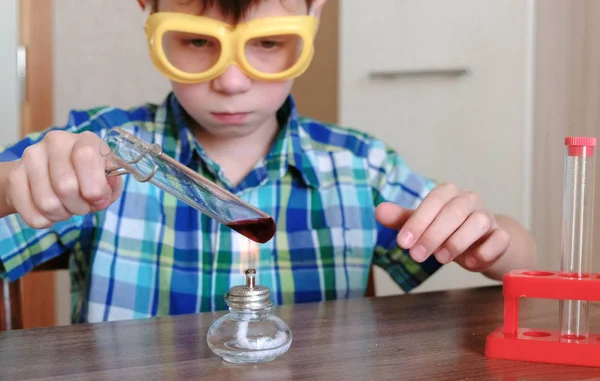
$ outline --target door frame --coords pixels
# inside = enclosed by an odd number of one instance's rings
[[[25,94],[22,94],[20,136],[24,137],[29,134],[43,130],[53,125],[53,92],[54,88],[53,75],[53,0],[19,0],[19,13],[20,45],[25,48],[26,58]],[[56,325],[56,290],[55,281],[56,275],[52,270],[42,272],[30,272],[21,279],[22,310],[23,328],[32,328],[52,326]]]

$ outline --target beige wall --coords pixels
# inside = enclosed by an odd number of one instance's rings
[[[342,124],[363,130],[381,138],[399,153],[412,169],[430,178],[452,182],[462,189],[476,192],[483,198],[485,206],[493,212],[506,214],[529,226],[531,205],[530,188],[531,123],[529,118],[530,106],[530,41],[533,30],[531,1],[515,0],[455,0],[451,1],[439,0],[378,0],[375,10],[370,2],[359,0],[343,0],[341,4],[340,103],[340,120]],[[493,283],[483,275],[467,271],[454,263],[444,267],[414,291],[427,291],[488,285]],[[384,287],[386,291],[400,291],[390,283]]]
[[[560,257],[564,154],[564,137],[568,135],[585,134],[600,137],[600,1],[594,0],[568,1],[556,0],[537,1],[537,14],[536,65],[534,125],[535,150],[534,155],[534,211],[533,231],[539,245],[540,268],[558,270],[560,266]],[[595,232],[600,228],[600,166],[596,168],[596,205]],[[594,263],[595,270],[600,272],[600,257],[596,256]],[[600,250],[600,235],[596,234],[594,247]]]
[[[86,108],[106,105],[129,107],[148,101],[159,102],[163,99],[169,89],[169,82],[159,75],[149,61],[143,29],[143,14],[134,0],[112,0],[92,1],[70,0],[54,0],[54,28],[55,32],[54,71],[55,86],[54,99],[55,123],[65,124],[69,110],[77,108]]]
[[[16,52],[19,34],[17,22],[18,18],[18,0],[3,0],[0,4],[0,29],[2,36],[0,40],[0,82],[2,86],[0,93],[0,115],[2,115],[2,124],[0,124],[0,146],[11,144],[17,140],[19,133],[19,99],[17,75]]]

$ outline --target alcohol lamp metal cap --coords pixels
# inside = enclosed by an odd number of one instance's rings
[[[270,288],[262,286],[256,286],[255,281],[256,272],[253,268],[245,271],[246,279],[246,285],[241,285],[232,287],[226,296],[226,302],[229,307],[241,309],[260,309],[272,306],[270,299]]]

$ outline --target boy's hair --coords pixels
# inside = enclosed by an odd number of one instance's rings
[[[189,3],[198,1],[202,3],[202,9],[209,9],[215,7],[222,13],[224,17],[231,19],[234,24],[236,24],[255,6],[256,6],[264,0],[176,0],[182,3]],[[158,8],[158,4],[160,0],[150,0],[151,9],[155,12]],[[315,0],[306,0],[307,5],[309,8]]]

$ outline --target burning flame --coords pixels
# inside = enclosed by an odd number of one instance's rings
[[[239,234],[240,240],[240,274],[244,276],[246,269],[256,269],[258,264],[258,258],[259,248],[258,243],[247,238]]]

